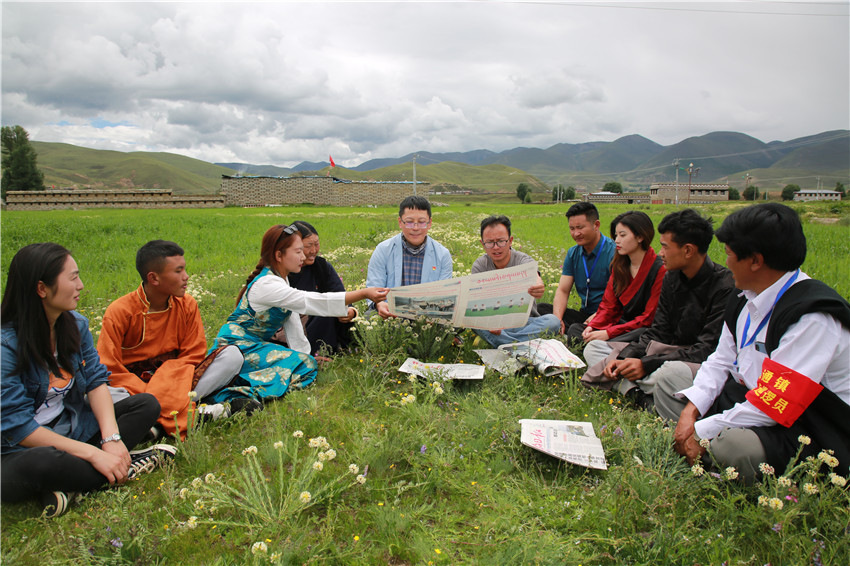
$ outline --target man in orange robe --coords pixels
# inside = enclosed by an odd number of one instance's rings
[[[114,399],[145,392],[153,394],[163,407],[157,425],[170,436],[179,429],[180,437],[185,440],[191,403],[190,392],[199,400],[228,385],[241,367],[243,360],[237,348],[231,346],[206,356],[206,339],[197,302],[186,291],[188,279],[183,249],[173,242],[157,240],[146,243],[137,253],[136,266],[143,280],[138,289],[114,301],[106,310],[98,343],[98,351],[102,362],[111,371],[110,384]],[[203,411],[215,417],[229,414],[229,409],[221,406],[206,406]]]

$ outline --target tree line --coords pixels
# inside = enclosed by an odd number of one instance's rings
[[[2,151],[2,178],[0,182],[0,197],[5,199],[7,191],[45,190],[44,176],[37,166],[37,155],[29,140],[29,134],[22,126],[3,126],[0,130],[0,144]]]

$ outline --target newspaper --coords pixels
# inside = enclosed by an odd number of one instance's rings
[[[421,316],[458,327],[492,330],[521,327],[526,324],[532,307],[533,299],[526,291],[537,282],[538,265],[536,261],[509,268],[478,273],[462,277],[415,285],[392,288],[387,296],[390,313],[399,317],[413,319]]]
[[[521,443],[547,454],[571,463],[595,469],[607,470],[607,464],[600,439],[596,436],[591,423],[585,422],[549,420],[523,419],[519,421],[521,428]]]
[[[561,342],[555,339],[536,339],[529,341],[500,345],[498,349],[482,350],[475,350],[487,367],[504,374],[513,374],[524,365],[529,364],[534,365],[538,372],[544,375],[549,376],[587,366],[584,362]]]
[[[441,374],[445,379],[462,380],[482,380],[484,376],[485,367],[480,365],[468,364],[455,364],[425,363],[412,358],[407,358],[398,371],[423,377],[427,377],[436,373]]]

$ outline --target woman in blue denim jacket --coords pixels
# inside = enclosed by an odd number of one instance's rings
[[[57,244],[43,243],[26,246],[16,254],[11,263],[2,302],[2,364],[0,406],[0,465],[2,469],[2,501],[7,502],[39,498],[49,516],[59,515],[68,508],[69,493],[91,491],[109,484],[122,484],[137,471],[160,464],[165,452],[173,454],[175,449],[165,445],[132,454],[127,449],[134,447],[150,429],[159,414],[159,403],[152,395],[136,395],[114,406],[107,386],[109,372],[100,362],[86,319],[75,311],[83,286],[76,263],[67,250]]]

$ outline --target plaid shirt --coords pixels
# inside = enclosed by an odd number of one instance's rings
[[[403,251],[402,262],[402,286],[412,285],[421,283],[422,269],[427,240],[417,247],[413,247],[402,237],[402,247]]]

